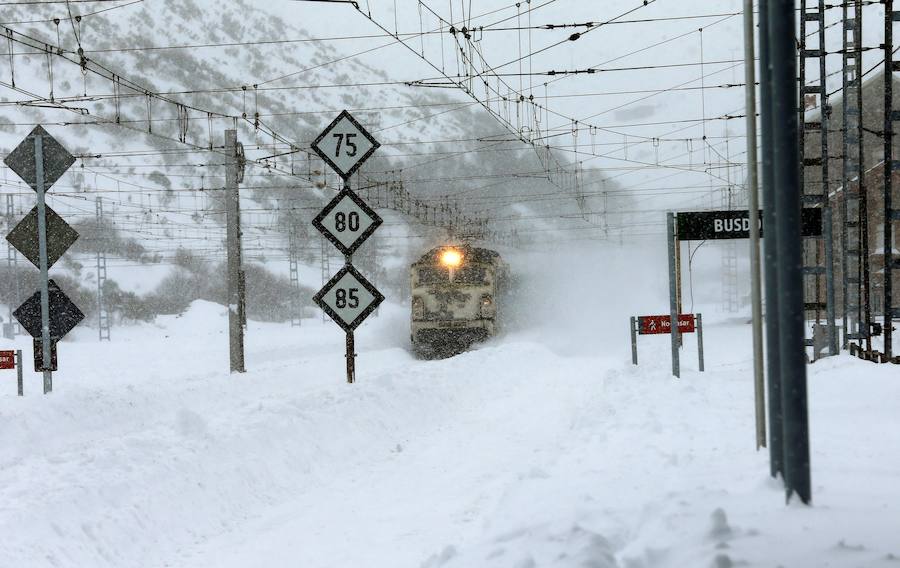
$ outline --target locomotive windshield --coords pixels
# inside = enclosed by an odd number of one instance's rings
[[[453,271],[453,283],[465,285],[489,285],[488,272],[484,266],[468,265]],[[417,280],[419,286],[425,286],[450,282],[450,270],[444,267],[431,266],[418,268]]]

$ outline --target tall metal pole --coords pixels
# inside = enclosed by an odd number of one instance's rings
[[[759,0],[760,26],[760,66],[761,120],[763,211],[763,224],[765,231],[763,246],[764,255],[765,317],[766,358],[769,425],[770,472],[773,477],[784,476],[783,451],[783,417],[781,401],[780,332],[778,324],[779,304],[776,253],[779,236],[775,216],[775,194],[773,140],[773,116],[771,84],[771,61],[768,37],[769,21],[769,0]]]
[[[15,362],[17,373],[17,392],[18,396],[24,396],[23,365],[22,350],[16,350],[15,357]]]
[[[43,385],[45,394],[52,392],[52,375],[51,344],[49,320],[49,300],[48,267],[46,221],[45,186],[43,156],[43,137],[38,133],[34,138],[34,145],[35,157],[39,254],[41,310],[41,338]]]
[[[680,337],[678,326],[677,281],[676,255],[677,243],[675,232],[675,214],[670,212],[667,217],[668,258],[669,266],[670,302],[670,329],[672,357],[672,372],[675,377],[680,377],[680,364],[679,355]]]
[[[756,120],[755,33],[753,0],[744,0],[745,67],[747,131],[746,135],[747,145],[748,191],[750,228],[749,232],[750,248],[752,330],[756,431],[756,449],[766,446],[765,386],[764,381],[761,275],[759,216],[758,177]]]
[[[240,225],[239,218],[238,161],[237,138],[236,130],[225,130],[225,144],[227,153],[226,176],[226,225],[228,297],[229,339],[230,372],[245,372],[243,327],[240,314],[241,298],[241,284]]]
[[[774,179],[777,189],[775,201],[778,238],[776,259],[778,275],[780,346],[782,390],[782,403],[784,414],[784,464],[787,500],[796,493],[803,503],[811,503],[811,488],[809,454],[803,279],[803,245],[801,229],[801,211],[800,162],[798,139],[798,104],[795,15],[795,0],[771,0],[768,7],[771,78],[773,128],[777,123],[778,129],[773,131]]]
[[[352,385],[355,381],[355,359],[356,355],[355,350],[355,344],[354,333],[352,330],[346,332],[346,360],[347,382]],[[345,255],[345,264],[348,268],[352,266],[352,255]],[[348,179],[344,179],[344,190],[350,190],[351,188],[350,183]]]
[[[884,342],[882,362],[889,363],[893,357],[892,341],[893,337],[893,320],[895,315],[893,292],[893,271],[900,267],[893,262],[893,223],[900,220],[900,212],[893,211],[893,173],[897,168],[894,156],[894,121],[898,118],[895,114],[893,99],[893,84],[895,68],[893,57],[893,24],[900,15],[893,10],[894,0],[885,0],[885,25],[884,100],[885,109],[884,124],[884,144],[883,227],[883,328]]]
[[[636,319],[633,315],[630,319],[630,334],[631,338],[632,358],[632,362],[635,366],[638,364],[637,341],[637,323]]]

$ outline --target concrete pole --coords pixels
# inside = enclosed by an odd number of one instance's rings
[[[761,275],[759,213],[756,113],[755,43],[754,38],[755,33],[753,0],[744,0],[744,7],[746,107],[747,123],[746,127],[749,210],[750,228],[749,234],[750,246],[752,333],[756,430],[756,442],[757,450],[766,445],[765,384],[764,385]]]
[[[226,162],[226,218],[228,305],[230,372],[245,372],[243,327],[241,319],[240,308],[242,304],[240,279],[241,273],[239,205],[237,143],[237,130],[225,130]]]

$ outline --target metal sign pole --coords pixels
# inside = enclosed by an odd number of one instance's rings
[[[676,264],[675,214],[670,212],[667,217],[668,258],[669,266],[670,308],[670,328],[672,359],[672,372],[675,377],[680,377],[680,368],[679,353],[680,335],[678,327],[677,287],[676,282],[677,275]]]
[[[750,222],[749,227],[751,280],[752,328],[755,410],[756,419],[756,441],[757,449],[766,446],[765,385],[764,381],[761,274],[760,253],[758,177],[756,121],[755,35],[753,0],[744,0],[745,68],[746,83],[748,184],[749,201],[748,205]]]
[[[698,313],[695,317],[696,321],[698,344],[699,370],[700,372],[704,372],[704,358],[703,337],[702,318],[702,314]]]
[[[761,135],[762,151],[763,225],[765,232],[763,247],[764,254],[765,322],[767,386],[769,423],[770,472],[772,477],[784,476],[783,454],[783,418],[781,400],[780,331],[778,324],[779,302],[777,271],[777,244],[779,239],[778,228],[775,218],[775,198],[776,194],[774,174],[773,135],[776,125],[773,118],[771,83],[771,58],[768,38],[769,18],[769,0],[759,0],[760,26],[760,51]]]
[[[796,493],[803,503],[809,504],[811,499],[810,460],[809,450],[803,283],[803,244],[800,227],[801,193],[799,169],[801,162],[798,145],[798,102],[796,54],[795,5],[794,0],[780,0],[769,5],[769,32],[773,126],[780,126],[774,131],[773,144],[775,185],[778,189],[775,200],[778,240],[777,249],[778,293],[780,297],[778,319],[780,330],[781,377],[783,382],[782,401],[784,416],[784,463],[787,500]]]
[[[16,354],[16,361],[15,361],[17,372],[17,378],[18,396],[24,396],[23,366],[22,359],[22,351],[17,349]]]
[[[635,366],[638,364],[637,343],[637,332],[636,327],[637,323],[636,318],[632,316],[630,319],[630,333],[631,337],[632,357],[632,362]]]
[[[346,332],[346,352],[347,380],[348,384],[353,384],[355,381],[355,344],[354,331],[351,330]],[[352,266],[352,255],[345,255],[345,266]],[[347,191],[351,190],[351,187],[349,179],[344,179],[344,190]]]
[[[355,381],[355,347],[354,332],[350,331],[346,333],[346,354],[347,376],[347,380],[348,384],[353,384]]]
[[[44,393],[52,392],[51,352],[51,345],[49,315],[49,296],[46,221],[45,186],[43,160],[43,137],[38,133],[34,138],[34,144],[36,175],[37,209],[39,253],[41,324],[41,343]]]

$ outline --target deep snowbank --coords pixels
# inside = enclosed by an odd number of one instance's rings
[[[547,287],[564,272],[541,270],[544,281],[531,278],[535,318],[475,351],[443,361],[416,361],[405,350],[407,308],[390,303],[359,331],[358,384],[343,384],[343,336],[335,325],[306,319],[302,328],[250,322],[246,375],[228,376],[225,309],[199,301],[183,316],[160,318],[155,325],[116,329],[114,343],[97,343],[88,327],[60,346],[61,368],[52,397],[40,396],[38,375],[28,372],[25,399],[14,397],[13,373],[0,387],[0,566],[347,567],[468,567],[585,566],[628,568],[734,566],[896,566],[900,555],[900,458],[890,449],[900,447],[900,386],[895,368],[871,366],[845,357],[809,367],[815,507],[784,506],[781,485],[768,479],[766,454],[754,452],[748,326],[707,315],[708,373],[697,374],[691,337],[685,347],[683,380],[668,377],[668,338],[641,338],[641,367],[630,367],[625,316],[643,306],[603,299],[657,291],[660,282],[634,274],[627,255],[611,258],[587,257],[575,278]],[[563,314],[556,312],[569,299],[584,296],[586,303]]]

